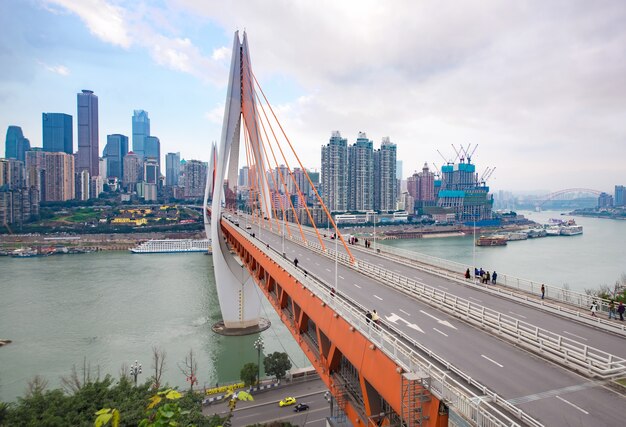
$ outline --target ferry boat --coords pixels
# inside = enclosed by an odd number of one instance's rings
[[[545,228],[546,234],[548,236],[559,236],[561,233],[561,228],[563,228],[559,225],[550,225]]]
[[[150,240],[142,243],[136,247],[129,250],[133,253],[139,254],[152,253],[164,253],[197,252],[202,252],[211,253],[211,241],[208,239],[201,240],[185,239],[164,239],[162,240]]]
[[[565,225],[561,227],[560,234],[565,236],[569,236],[578,235],[583,233],[583,227],[580,225],[572,224],[574,225]]]
[[[507,237],[500,235],[495,235],[491,236],[480,236],[476,241],[476,246],[503,246],[507,245]]]

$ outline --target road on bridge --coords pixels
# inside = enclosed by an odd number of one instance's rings
[[[606,381],[592,380],[539,357],[470,325],[442,311],[396,290],[339,263],[335,273],[335,261],[255,225],[252,230],[240,230],[254,235],[261,243],[282,252],[283,243],[286,258],[291,261],[297,257],[299,268],[306,270],[330,286],[335,287],[338,296],[345,295],[365,307],[376,310],[385,320],[457,367],[547,426],[619,425],[626,417],[626,398],[608,386]],[[355,257],[493,309],[524,321],[621,357],[626,357],[626,339],[529,307],[484,293],[472,287],[463,286],[454,281],[420,271],[410,266],[380,257],[373,252],[353,251]],[[325,239],[326,246],[334,250],[335,240]]]

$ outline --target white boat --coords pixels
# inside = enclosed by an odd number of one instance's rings
[[[560,234],[565,236],[569,236],[578,235],[583,233],[583,227],[580,225],[573,224],[575,225],[565,225],[561,227]]]
[[[129,250],[133,253],[168,253],[201,252],[205,252],[210,253],[211,249],[211,241],[208,239],[201,240],[185,239],[164,239],[162,240],[150,240],[142,243],[136,247]]]
[[[516,231],[514,232],[510,232],[506,234],[507,240],[508,241],[513,241],[524,240],[528,239],[528,235],[526,232],[522,231]]]
[[[561,233],[561,226],[559,225],[550,225],[552,226],[548,226],[545,228],[547,237],[548,236],[559,236]]]

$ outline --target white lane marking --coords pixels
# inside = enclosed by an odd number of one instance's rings
[[[385,266],[381,263],[378,263],[379,266]]]
[[[417,324],[411,323],[410,323],[401,317],[394,313],[391,313],[391,316],[385,316],[386,320],[395,324],[397,320],[401,320],[403,322],[409,327],[413,329],[422,333],[424,333],[424,332]]]
[[[353,284],[354,286],[360,289],[361,289],[361,286],[357,285],[358,284]]]
[[[411,316],[411,314],[401,309],[398,310],[405,314],[409,316]]]
[[[448,288],[444,286],[438,285],[439,288],[446,290],[448,290]]]
[[[320,265],[318,262],[314,263],[318,266]]]
[[[343,276],[339,275],[338,277],[343,280],[345,280],[345,278]]]
[[[420,310],[420,312],[437,321],[438,323],[448,327],[452,328],[456,330],[457,328],[453,326],[450,322],[442,320],[422,310]]]
[[[482,300],[472,297],[468,297],[468,298],[478,302],[482,302]]]
[[[509,312],[509,313],[514,315],[525,319],[527,317],[520,314],[510,311]]]
[[[486,356],[481,354],[481,358],[482,357],[496,365],[502,368],[504,366],[502,365],[501,364]]]
[[[437,329],[438,328],[433,328],[434,330],[442,335],[445,335],[443,336],[447,337],[449,336],[445,333]]]
[[[566,403],[582,412],[587,415],[590,413],[580,407],[571,402],[567,401],[569,400],[564,399],[557,395],[556,398]]]
[[[331,270],[327,268],[326,271],[331,272]]]
[[[583,337],[572,333],[567,331],[563,331],[563,333],[570,335],[583,340],[587,341],[589,339],[587,339]]]
[[[382,301],[384,300],[380,297],[374,294],[373,296],[381,301]]]

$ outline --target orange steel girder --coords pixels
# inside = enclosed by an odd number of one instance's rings
[[[228,242],[246,266],[257,284],[264,293],[324,382],[338,402],[343,402],[342,408],[351,424],[356,425],[391,425],[385,416],[382,420],[377,418],[381,411],[378,394],[385,399],[397,414],[402,414],[402,369],[363,335],[273,260],[246,239],[238,239],[239,235],[232,232],[234,225],[222,221],[222,228]],[[333,377],[333,373],[338,368],[342,354],[358,371],[360,386],[365,408],[360,409],[348,398],[341,398],[342,390]],[[421,425],[442,427],[447,425],[447,415],[439,412],[440,401],[428,393],[431,400],[422,404],[423,421]],[[316,324],[317,346],[306,334],[309,319]]]

